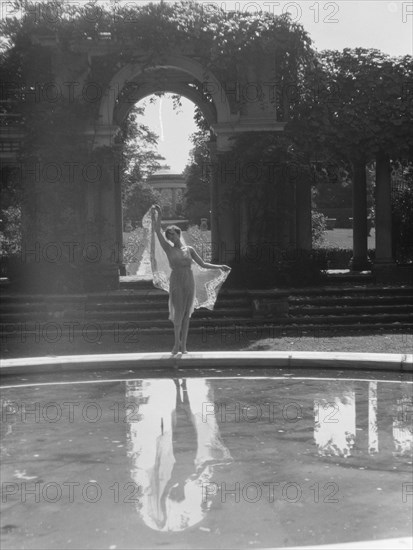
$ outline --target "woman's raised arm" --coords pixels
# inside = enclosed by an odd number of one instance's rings
[[[159,205],[152,205],[152,220],[154,224],[156,234],[157,234],[160,244],[165,252],[167,253],[171,246],[166,240],[161,230],[161,209]]]

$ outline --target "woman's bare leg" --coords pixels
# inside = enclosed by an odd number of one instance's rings
[[[179,352],[181,344],[181,337],[180,339],[182,325],[177,323],[175,324],[174,322],[174,333],[175,341],[174,346],[172,352],[172,354],[176,354]]]
[[[183,319],[182,326],[181,346],[181,350],[183,354],[188,352],[187,351],[186,346],[189,327],[189,319],[190,321],[189,315],[185,315]]]

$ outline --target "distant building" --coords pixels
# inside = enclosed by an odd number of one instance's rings
[[[170,223],[187,222],[184,218],[182,211],[184,194],[186,190],[186,186],[185,177],[181,174],[175,174],[168,170],[163,169],[156,172],[148,178],[147,183],[160,194],[160,205],[162,208],[162,218]]]

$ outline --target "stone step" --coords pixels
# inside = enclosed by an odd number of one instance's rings
[[[278,299],[287,298],[291,302],[304,302],[319,303],[332,301],[345,303],[347,301],[361,300],[374,303],[378,300],[396,301],[400,303],[413,303],[413,288],[385,289],[371,289],[335,289],[333,293],[323,289],[309,289],[305,292],[294,289],[287,291],[270,290],[266,291],[256,291],[220,292],[218,297],[217,304],[226,303],[248,303],[253,299]],[[116,304],[128,305],[137,302],[147,302],[154,304],[168,300],[168,294],[162,291],[155,290],[150,292],[132,292],[125,294],[120,292],[108,294],[68,295],[52,295],[48,296],[38,295],[2,294],[2,309],[8,306],[33,306],[67,304],[82,304],[93,305],[98,304],[102,306]]]
[[[312,323],[290,324],[265,324],[247,322],[232,322],[217,324],[190,324],[189,335],[202,335],[202,341],[206,343],[209,338],[220,336],[227,341],[233,340],[241,344],[249,338],[254,339],[279,338],[284,336],[320,338],[346,334],[374,333],[379,334],[384,332],[403,333],[403,337],[409,338],[413,331],[413,322],[401,324],[400,323],[384,324],[380,322],[368,322],[356,324],[335,323],[334,325]],[[74,325],[70,327],[63,327],[59,333],[53,327],[42,325],[30,327],[9,327],[6,331],[2,326],[0,331],[2,344],[17,342],[31,344],[45,342],[50,343],[69,342],[75,345],[78,341],[93,343],[100,342],[104,336],[109,337],[116,343],[139,343],[140,336],[170,335],[173,339],[173,325],[169,322],[163,326],[143,326],[137,323],[123,323],[108,325]]]
[[[250,300],[254,298],[276,298],[289,297],[289,300],[316,300],[320,301],[328,299],[353,299],[357,297],[365,299],[383,299],[393,297],[398,300],[406,297],[413,298],[413,286],[386,287],[372,286],[347,286],[345,287],[321,287],[298,289],[279,289],[259,290],[237,289],[221,289],[218,298],[218,302],[228,300]],[[167,293],[153,287],[149,289],[134,289],[112,291],[105,293],[99,293],[56,295],[22,294],[12,293],[2,293],[2,306],[9,304],[39,304],[44,303],[48,304],[65,303],[127,303],[132,301],[149,300],[154,302],[165,299]]]
[[[191,327],[208,327],[214,329],[214,327],[235,326],[310,326],[314,325],[328,327],[335,329],[339,326],[351,326],[356,328],[365,324],[374,325],[378,328],[398,326],[396,328],[404,329],[413,326],[413,315],[380,314],[376,315],[368,315],[338,316],[334,315],[321,317],[317,316],[258,318],[253,319],[240,317],[236,319],[223,317],[218,319],[209,318],[192,318]],[[51,331],[68,331],[72,328],[87,327],[91,330],[95,327],[99,327],[99,330],[122,330],[135,328],[141,330],[158,328],[167,329],[173,326],[167,318],[161,319],[157,318],[152,320],[119,320],[84,319],[33,321],[26,321],[4,323],[0,324],[3,335],[21,332],[28,333],[47,327]]]
[[[150,291],[138,291],[123,293],[119,291],[113,293],[101,294],[61,295],[42,295],[2,294],[2,308],[6,305],[13,304],[31,305],[42,304],[65,304],[76,303],[99,304],[125,304],[133,302],[149,301],[152,303],[161,302],[168,299],[168,293],[158,290]],[[225,302],[244,301],[250,301],[247,291],[230,293],[226,292],[220,292],[217,303]]]
[[[327,315],[334,314],[338,315],[359,314],[367,313],[368,314],[391,313],[409,313],[413,315],[413,305],[405,304],[372,305],[359,304],[327,306],[320,306],[311,304],[301,305],[293,305],[289,304],[289,315],[295,316],[304,314],[319,315]]]
[[[22,321],[46,321],[71,320],[69,319],[82,320],[97,319],[101,321],[110,320],[126,321],[131,320],[152,320],[168,318],[168,307],[165,303],[163,308],[153,309],[143,309],[141,308],[127,311],[118,309],[101,311],[96,309],[90,310],[41,311],[31,312],[27,311],[9,312],[1,315],[1,322],[6,323]],[[219,318],[223,317],[234,318],[246,318],[251,317],[251,307],[234,309],[216,308],[213,310],[204,309],[194,310],[193,318]]]
[[[24,310],[4,312],[0,318],[2,323],[22,322],[26,321],[79,320],[99,319],[100,321],[111,320],[125,321],[134,320],[154,320],[168,317],[168,308],[166,303],[161,307],[153,308],[109,309],[100,310],[100,309],[81,310],[68,309],[55,311],[51,310],[38,311],[28,311]],[[292,318],[311,317],[321,317],[334,315],[340,318],[348,316],[389,314],[398,315],[413,315],[413,308],[409,305],[400,304],[394,305],[365,307],[364,305],[356,305],[341,307],[328,306],[316,307],[308,305],[303,306],[293,305],[288,308],[288,316]],[[200,309],[195,310],[192,318],[207,318],[218,319],[223,317],[232,318],[252,318],[252,311],[250,307],[237,308],[215,308],[214,310]],[[278,313],[271,312],[261,315],[265,318],[271,318]]]
[[[131,307],[123,307],[119,305],[112,307],[89,307],[85,308],[80,304],[78,308],[68,307],[33,308],[15,307],[5,308],[2,312],[0,322],[8,322],[29,320],[60,319],[88,319],[92,318],[105,319],[155,319],[167,315],[169,305],[165,302],[161,304],[135,304]],[[386,314],[413,314],[413,306],[409,304],[389,304],[391,303],[373,305],[360,303],[323,305],[306,303],[305,304],[289,303],[285,311],[289,316],[294,317],[305,315],[318,316],[324,316],[335,315],[339,317],[365,314],[369,315]],[[196,309],[193,315],[195,317],[208,317],[217,318],[224,317],[250,317],[254,316],[252,305],[246,304],[241,304],[236,307],[225,305],[217,305],[212,311],[205,308]],[[266,311],[257,311],[256,315],[263,315],[268,317],[280,315],[280,310],[270,308]]]
[[[377,296],[364,296],[357,295],[353,296],[344,296],[308,297],[304,296],[300,297],[294,296],[289,298],[289,305],[296,305],[300,306],[308,304],[314,306],[321,306],[325,304],[329,305],[332,304],[339,306],[344,306],[349,305],[360,304],[373,307],[377,305],[389,304],[390,305],[413,305],[413,296],[407,295],[403,296],[397,295]]]

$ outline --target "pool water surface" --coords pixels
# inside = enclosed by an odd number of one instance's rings
[[[2,389],[1,400],[1,524],[3,548],[263,548],[329,544],[412,536],[412,470],[412,385],[407,376],[361,379],[302,376],[230,376],[182,377],[179,372],[162,376],[119,380],[91,380],[59,383],[10,382]]]

